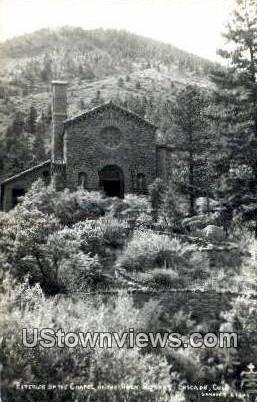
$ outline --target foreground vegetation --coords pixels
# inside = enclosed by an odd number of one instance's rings
[[[200,252],[196,239],[214,246],[217,242],[188,230],[188,219],[182,216],[180,223],[172,218],[172,210],[163,209],[153,210],[155,197],[151,191],[150,198],[128,194],[124,200],[106,198],[101,194],[79,190],[73,193],[68,191],[58,192],[38,181],[13,210],[0,216],[1,235],[0,243],[1,279],[1,323],[0,334],[2,342],[0,359],[3,365],[4,400],[37,400],[104,401],[114,400],[121,401],[197,401],[200,396],[195,393],[181,391],[181,384],[214,383],[226,384],[226,401],[244,400],[228,394],[240,389],[240,373],[251,362],[256,363],[256,341],[243,331],[255,331],[257,322],[256,318],[255,285],[256,281],[255,262],[256,241],[248,235],[238,243],[236,228],[228,241],[219,242],[219,247],[232,242],[243,252],[235,255],[231,269],[227,253],[220,255],[222,265],[214,287],[209,286],[212,273],[208,253]],[[24,348],[21,344],[21,330],[26,327],[31,331],[35,328],[61,328],[65,331],[116,331],[120,334],[132,328],[136,331],[162,331],[177,332],[187,335],[192,332],[237,331],[242,334],[239,348],[228,351],[224,349],[184,349],[118,348],[106,349],[77,347],[73,349],[43,348],[39,346],[33,349]],[[50,378],[52,384],[93,384],[96,391],[52,390],[46,391],[34,390],[21,391],[16,389],[15,383],[49,383]],[[194,284],[197,288],[204,277],[204,293],[191,292],[190,298],[183,290]],[[248,296],[241,297],[242,283],[248,284]],[[99,385],[117,386],[119,389],[100,390]],[[130,391],[121,391],[122,384],[133,387]],[[164,223],[168,213],[169,221],[164,234]],[[223,288],[223,293],[215,294]],[[159,389],[153,390],[154,385]]]

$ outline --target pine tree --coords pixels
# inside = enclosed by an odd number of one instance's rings
[[[176,137],[172,140],[175,152],[180,162],[180,170],[185,173],[181,176],[181,181],[176,183],[178,191],[185,194],[189,194],[189,215],[195,215],[194,203],[197,196],[207,194],[209,190],[207,185],[208,181],[200,180],[204,177],[208,176],[206,163],[211,149],[211,132],[206,112],[209,102],[207,95],[196,86],[189,85],[178,93],[176,104],[167,103],[170,118],[175,127],[177,133]]]
[[[235,213],[239,212],[245,219],[255,221],[255,232],[257,236],[257,206],[255,202],[257,189],[257,5],[256,0],[238,0],[231,21],[228,25],[224,35],[230,44],[230,51],[220,50],[219,54],[228,61],[228,68],[221,68],[214,72],[213,79],[217,86],[216,99],[216,117],[224,146],[221,160],[218,162],[221,168],[221,180],[218,187],[220,196],[234,209]]]
[[[36,131],[34,140],[33,145],[33,155],[35,163],[38,163],[43,161],[47,159],[45,148],[45,141],[44,141],[47,135],[47,131],[49,127],[46,123],[46,119],[44,113],[42,112],[39,120],[36,127]]]
[[[50,82],[53,77],[52,66],[52,60],[46,56],[43,62],[43,69],[41,71],[41,79],[45,82]]]
[[[23,132],[25,124],[24,121],[24,117],[22,113],[20,112],[16,112],[12,123],[9,131],[10,131],[17,135],[21,134]]]
[[[104,103],[104,98],[103,98],[100,90],[97,90],[95,96],[91,101],[90,103],[90,107],[97,107]]]
[[[121,76],[118,80],[118,86],[122,88],[123,86],[124,88],[124,80]]]
[[[79,102],[78,100],[78,107],[80,111],[84,111],[86,109],[86,105],[83,98],[80,98]]]
[[[52,106],[53,105],[49,104],[47,110],[47,112],[45,118],[47,124],[50,124],[52,121]]]
[[[182,231],[181,223],[184,216],[183,213],[181,200],[180,200],[175,188],[171,186],[169,186],[164,193],[162,209],[162,214],[164,218],[165,223],[170,227],[172,227],[173,231],[178,232]]]
[[[82,65],[80,64],[79,63],[78,72],[79,76],[82,80],[84,77],[84,70]]]
[[[23,116],[21,112],[17,112],[14,117],[13,121],[7,128],[3,145],[4,151],[3,155],[4,155],[2,163],[3,163],[3,176],[8,177],[21,171],[27,168],[31,165],[33,158],[31,150],[30,142],[24,131],[24,120]]]
[[[27,119],[26,124],[26,129],[28,133],[34,134],[36,133],[37,123],[37,112],[36,108],[32,105],[31,105]]]
[[[156,224],[160,211],[163,205],[164,196],[165,196],[166,187],[162,179],[158,178],[149,186],[149,196],[152,210],[152,214],[153,220]]]
[[[136,82],[135,88],[138,90],[141,89],[141,84],[139,80]]]

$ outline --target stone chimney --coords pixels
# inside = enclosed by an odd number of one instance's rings
[[[66,121],[67,115],[67,82],[61,81],[53,81],[52,84],[52,145],[52,162],[63,162],[63,127],[64,129],[63,123],[65,119]]]
[[[52,148],[51,157],[52,161],[51,168],[51,180],[52,184],[57,191],[65,189],[66,175],[66,169],[65,164],[63,158],[63,139],[64,121],[67,117],[67,82],[59,81],[53,81],[52,84]]]

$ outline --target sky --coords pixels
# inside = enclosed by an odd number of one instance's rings
[[[64,25],[79,26],[85,29],[104,28],[122,29],[169,43],[190,52],[212,60],[219,60],[216,52],[217,48],[224,46],[224,40],[221,34],[230,15],[234,0],[0,0],[0,41],[47,27],[56,28]]]

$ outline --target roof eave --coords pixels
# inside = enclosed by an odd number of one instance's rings
[[[101,105],[93,108],[85,112],[81,113],[80,114],[65,120],[64,122],[64,126],[67,126],[75,122],[81,121],[82,120],[91,114],[100,111],[106,107],[111,106],[134,118],[135,118],[144,124],[153,128],[154,129],[158,129],[158,127],[137,114],[114,103],[114,102],[111,101]]]
[[[1,184],[1,186],[2,186],[12,181],[21,177],[26,174],[34,171],[35,170],[48,165],[49,164],[51,164],[51,160],[50,159],[48,160],[43,162],[30,168],[23,171],[4,180]]]

